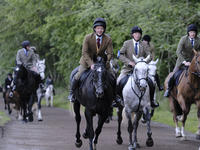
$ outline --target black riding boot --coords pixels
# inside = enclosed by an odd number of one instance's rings
[[[148,82],[150,90],[150,95],[151,107],[154,108],[159,107],[159,103],[157,101],[157,104],[154,100],[154,96],[155,88],[151,79],[149,78],[148,77]]]
[[[164,90],[162,86],[160,84],[160,80],[158,74],[156,72],[155,79],[156,80],[159,91],[160,91]]]
[[[117,85],[115,85],[114,92],[113,91],[114,96],[114,100],[112,104],[112,107],[119,107],[117,106],[121,105],[123,106],[123,102],[121,96],[119,94],[119,88],[117,88]]]
[[[74,102],[75,100],[74,94],[76,89],[78,85],[78,81],[75,79],[74,79],[71,84],[71,88],[68,98],[69,101]]]
[[[55,90],[53,88],[53,94],[55,97],[56,93],[55,95]]]
[[[174,78],[175,77],[171,76],[168,82],[168,86],[166,91],[164,95],[164,97],[169,97],[170,96],[170,92],[172,89],[174,85]]]

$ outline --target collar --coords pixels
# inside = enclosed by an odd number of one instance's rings
[[[138,47],[139,45],[139,40],[137,43],[133,38],[134,47],[136,42],[137,44],[138,42]]]
[[[102,36],[104,35],[100,36],[100,37],[95,34],[96,36],[96,41],[99,37],[100,39],[100,43],[102,40]]]
[[[195,41],[195,38],[191,39],[190,36],[188,36],[190,40],[191,42],[191,40]]]

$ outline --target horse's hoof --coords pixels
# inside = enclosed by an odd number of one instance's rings
[[[134,148],[140,148],[140,146],[138,142],[134,142]]]
[[[13,109],[9,110],[9,115],[11,115],[12,111],[12,110]]]
[[[42,118],[38,118],[38,121],[43,121],[43,119]]]
[[[146,121],[143,117],[141,120],[142,123],[146,123]]]
[[[123,143],[123,139],[121,138],[119,139],[116,140],[116,141],[118,145],[121,145]]]
[[[24,119],[22,121],[23,124],[27,123],[27,121],[28,120]]]
[[[105,123],[107,123],[107,124],[111,121],[108,119],[110,118],[106,119]]]
[[[85,130],[84,133],[82,135],[84,139],[85,139],[89,138]]]
[[[176,138],[178,138],[182,137],[182,135],[179,131],[177,134],[176,132]]]
[[[28,122],[33,122],[33,116],[29,116],[28,120],[30,121]]]
[[[82,141],[81,138],[79,142],[76,141],[75,143],[75,146],[79,148],[82,146]]]
[[[187,141],[187,140],[186,136],[182,136],[181,139],[181,141]]]
[[[199,140],[200,140],[200,135],[196,134],[196,139]]]
[[[128,150],[135,150],[135,148],[133,147],[129,147]]]
[[[152,138],[148,138],[146,141],[146,145],[147,147],[151,147],[155,144],[154,143]]]

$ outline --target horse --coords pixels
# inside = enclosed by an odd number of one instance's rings
[[[15,86],[16,84],[16,91],[18,92],[21,102],[21,106],[23,110],[23,116],[22,123],[27,123],[27,118],[28,116],[28,121],[31,122],[33,121],[33,116],[32,107],[34,100],[36,96],[36,90],[38,89],[39,85],[38,81],[40,77],[39,76],[39,75],[30,70],[26,68],[26,67],[23,63],[21,64],[17,64],[15,68],[14,69],[14,78],[13,82]],[[27,104],[28,106],[28,113],[27,110]]]
[[[145,119],[147,123],[148,128],[147,133],[148,137],[146,141],[146,145],[149,147],[152,147],[154,143],[152,138],[151,135],[152,135],[150,123],[151,119],[151,115],[150,110],[151,112],[150,99],[150,90],[148,84],[148,71],[149,71],[147,62],[148,62],[150,58],[150,54],[145,60],[143,57],[137,59],[133,54],[134,63],[135,61],[135,66],[133,70],[133,72],[130,76],[127,82],[122,91],[123,98],[124,102],[124,108],[125,112],[128,122],[129,143],[129,150],[135,150],[135,148],[139,148],[140,146],[137,140],[137,130],[139,123],[139,121],[142,115],[145,114]],[[122,116],[122,112],[123,106],[119,106],[121,107],[118,107],[118,123],[117,142],[118,144],[122,144],[123,140],[121,136],[121,129],[120,131],[121,126]],[[132,114],[134,111],[135,115],[133,123],[132,122]],[[134,129],[134,139],[132,142],[132,133]]]
[[[81,84],[81,87],[76,89],[75,95],[76,99],[74,103],[74,106],[75,118],[77,126],[76,135],[76,139],[75,143],[76,147],[80,147],[82,146],[82,142],[80,134],[80,124],[81,120],[80,109],[80,105],[83,105],[85,108],[85,115],[87,123],[86,129],[82,135],[85,139],[89,138],[89,146],[90,150],[96,150],[96,145],[104,123],[109,113],[110,109],[113,99],[113,93],[114,91],[113,86],[115,86],[115,80],[113,76],[109,73],[106,67],[107,57],[106,55],[105,58],[99,57],[95,57],[95,55],[93,59],[94,63],[94,69],[92,70],[88,69],[84,79],[84,83]],[[97,113],[99,116],[97,127],[94,133],[93,124],[93,118]],[[71,73],[70,77],[70,81],[72,81],[77,70],[77,68]],[[80,79],[81,80],[82,76]]]
[[[13,91],[13,95],[11,98],[9,95],[10,91],[11,93],[11,88],[8,88],[5,94],[5,102],[8,106],[8,112],[10,116],[12,112],[12,108],[10,107],[10,103],[15,104],[15,105],[14,109],[15,108],[17,113],[16,115],[16,119],[17,119],[21,120],[22,118],[22,112],[21,105],[21,101],[17,92],[15,91]]]
[[[54,88],[52,84],[50,84],[47,88],[45,93],[46,105],[49,107],[50,106],[49,101],[51,98],[51,107],[53,107],[53,88]]]
[[[189,114],[192,103],[197,105],[197,114],[199,122],[198,127],[198,129],[196,133],[196,139],[200,141],[200,52],[196,52],[193,48],[194,54],[194,56],[189,67],[184,69],[184,70],[180,75],[178,79],[178,84],[175,86],[173,88],[168,99],[170,106],[171,111],[173,114],[173,120],[175,123],[176,128],[175,129],[176,134],[175,134],[177,138],[181,136],[181,140],[187,140],[184,129],[185,129],[185,125],[187,117],[188,113]],[[170,73],[164,82],[165,90],[167,89],[168,83],[169,80],[172,75],[172,73]],[[182,129],[179,128],[178,121],[182,122]]]
[[[40,86],[39,85],[39,89],[38,87],[36,94],[37,92],[37,101],[36,99],[37,105],[36,112],[36,116],[38,116],[38,121],[43,121],[42,117],[41,108],[41,101],[43,96],[42,94],[42,90]],[[36,65],[36,67],[38,71],[40,74],[41,79],[44,80],[45,78],[45,72],[44,74],[46,66],[45,65],[45,59],[42,60],[37,60]]]

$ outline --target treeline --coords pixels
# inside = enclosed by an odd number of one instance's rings
[[[110,34],[113,41],[114,53],[117,54],[117,52],[122,46],[124,41],[130,39],[130,31],[132,27],[137,25],[141,27],[143,31],[143,35],[148,34],[152,37],[152,44],[154,44],[156,51],[156,58],[160,59],[158,74],[159,72],[162,82],[163,82],[168,73],[173,69],[176,59],[176,49],[181,36],[186,35],[187,26],[190,24],[195,24],[200,28],[200,4],[199,0],[116,0],[0,0],[0,83],[2,83],[7,73],[12,71],[11,68],[15,66],[16,53],[21,47],[22,41],[29,40],[32,45],[36,47],[41,59],[46,59],[46,75],[51,74],[54,78],[55,81],[63,81],[68,84],[71,71],[77,66],[80,58],[84,36],[89,33],[93,32],[93,22],[97,17],[101,17],[105,19],[107,23],[106,33]]]

